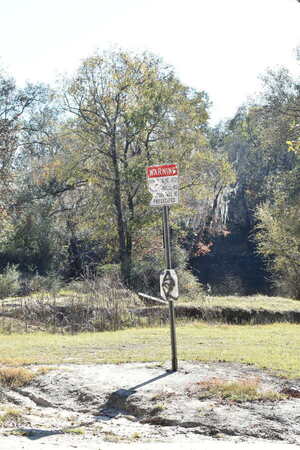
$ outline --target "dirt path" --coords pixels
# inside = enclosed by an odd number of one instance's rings
[[[180,449],[195,450],[201,442],[201,450],[218,449],[268,449],[269,444],[274,450],[299,448],[300,442],[300,398],[300,380],[287,381],[249,366],[226,363],[181,363],[177,373],[167,372],[167,366],[152,363],[147,364],[97,365],[67,365],[55,367],[35,379],[29,386],[0,392],[3,409],[17,411],[0,431],[0,450],[17,449],[68,449],[75,448],[95,450],[131,449],[151,450]],[[241,379],[260,379],[260,389],[278,392],[289,392],[294,395],[280,401],[231,402],[214,398],[200,398],[195,389],[198,383],[213,377],[231,381]]]

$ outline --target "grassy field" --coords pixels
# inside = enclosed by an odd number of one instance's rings
[[[163,362],[170,359],[169,327],[158,328],[139,328],[123,330],[117,332],[83,333],[72,335],[65,335],[42,333],[0,335],[0,364],[11,365],[76,363],[81,364],[138,362],[148,362],[152,361]],[[270,370],[279,375],[290,377],[300,377],[300,361],[299,357],[300,345],[299,325],[293,324],[249,325],[227,325],[223,324],[213,325],[202,322],[196,322],[177,326],[178,360],[239,362]]]
[[[212,296],[206,297],[204,302],[201,298],[191,301],[187,300],[185,304],[188,304],[196,306],[203,303],[209,307],[232,308],[236,308],[248,310],[267,310],[276,312],[279,311],[285,312],[286,311],[294,311],[300,312],[300,301],[292,299],[281,297],[273,297],[261,295],[255,295],[251,296]]]

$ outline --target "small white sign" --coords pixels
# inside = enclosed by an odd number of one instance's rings
[[[176,204],[179,202],[179,173],[177,164],[164,164],[166,165],[151,166],[147,168],[147,174],[148,186],[149,192],[153,195],[149,206],[166,206]]]
[[[176,273],[174,269],[168,269],[161,273],[160,278],[160,294],[163,299],[168,300],[176,300],[179,296],[178,282],[178,278]]]

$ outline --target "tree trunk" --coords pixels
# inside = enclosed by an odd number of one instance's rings
[[[117,226],[119,242],[119,253],[120,263],[121,277],[126,286],[130,286],[131,262],[131,245],[128,246],[129,241],[130,243],[131,237],[128,241],[127,225],[124,216],[121,194],[121,186],[120,173],[118,165],[117,153],[116,150],[115,139],[112,139],[111,148],[111,153],[113,165],[114,173],[114,190],[113,194],[114,198],[114,204],[116,209],[117,219]]]
[[[131,283],[131,279],[132,259],[132,225],[134,217],[134,209],[133,200],[131,196],[132,195],[128,195],[128,200],[129,218],[129,222],[126,231],[126,249],[128,257],[128,276],[129,276],[128,280],[129,286]]]

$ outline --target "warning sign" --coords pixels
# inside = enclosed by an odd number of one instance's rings
[[[149,192],[153,195],[149,206],[165,206],[172,205],[178,203],[179,199],[179,173],[177,164],[164,164],[166,165],[152,166],[147,168],[147,172],[148,186]]]

